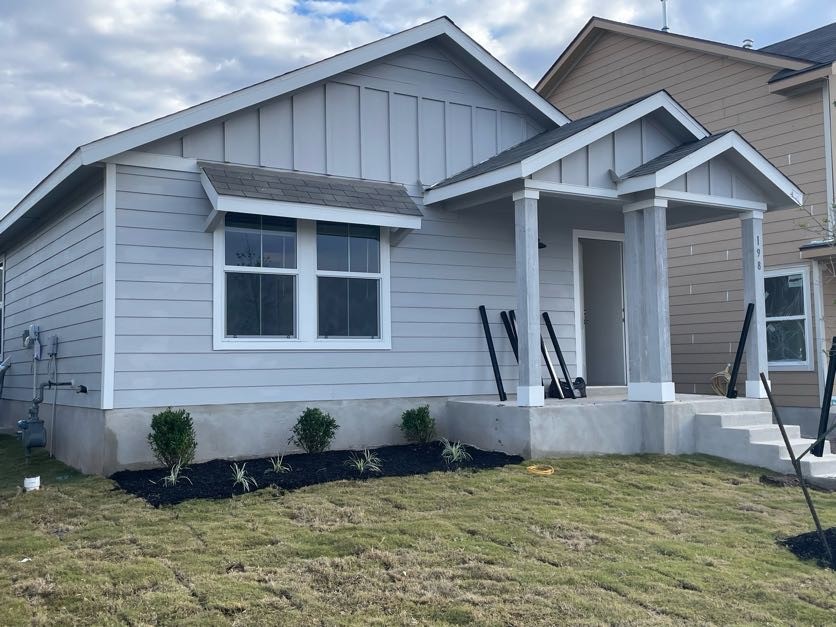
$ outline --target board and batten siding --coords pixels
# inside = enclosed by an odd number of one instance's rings
[[[3,395],[5,399],[31,402],[33,396],[32,349],[23,349],[21,338],[24,331],[30,324],[39,324],[43,359],[38,363],[39,382],[46,382],[49,340],[53,334],[59,337],[57,368],[60,380],[72,380],[89,388],[86,395],[64,390],[58,392],[57,402],[62,405],[93,408],[101,407],[102,330],[103,308],[103,184],[99,182],[68,194],[35,231],[22,237],[17,244],[5,251],[4,357],[12,357],[12,368],[6,375]],[[47,392],[45,403],[52,402],[52,392]]]
[[[615,33],[604,33],[556,88],[543,96],[573,119],[664,88],[711,132],[735,129],[805,192],[805,207],[767,213],[764,226],[766,268],[800,265],[799,245],[815,237],[799,226],[813,214],[826,216],[826,197],[822,92],[818,90],[789,97],[768,92],[767,80],[775,73],[774,69]],[[743,316],[740,224],[736,219],[669,231],[670,306],[674,380],[679,392],[710,393],[710,376],[733,361]],[[812,407],[819,403],[817,371],[783,372],[772,370],[770,376],[780,403],[785,406]]]
[[[118,165],[116,188],[116,275],[115,408],[175,405],[238,403],[267,401],[449,396],[497,393],[477,309],[483,303],[488,309],[506,388],[513,392],[518,369],[497,313],[516,304],[513,209],[511,199],[469,211],[451,212],[426,209],[423,226],[391,249],[392,350],[242,351],[212,351],[212,235],[202,229],[211,208],[196,174]],[[575,364],[574,308],[572,284],[571,227],[578,216],[569,207],[557,206],[541,210],[541,237],[548,246],[541,251],[541,296],[543,309],[551,312],[572,370]],[[621,229],[621,215],[593,212],[574,228]]]
[[[428,186],[479,162],[544,130],[512,102],[487,87],[465,64],[437,44],[425,43],[353,70],[217,122],[141,147],[142,151],[234,163]]]

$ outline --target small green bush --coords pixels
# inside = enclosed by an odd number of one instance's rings
[[[147,439],[150,447],[156,459],[166,467],[171,468],[177,465],[185,468],[194,458],[197,444],[194,428],[190,414],[184,409],[174,410],[170,407],[165,410],[152,416],[151,429]]]
[[[300,416],[292,430],[292,434],[288,441],[309,453],[318,453],[327,449],[332,441],[339,427],[336,422],[329,414],[318,409],[308,407]]]
[[[426,443],[431,442],[435,434],[435,419],[431,416],[428,404],[422,406],[404,411],[402,415],[400,428],[406,440],[411,442],[422,443]]]

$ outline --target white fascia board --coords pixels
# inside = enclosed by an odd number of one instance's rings
[[[708,161],[730,150],[734,150],[793,202],[800,206],[803,202],[803,193],[781,172],[747,142],[734,130],[714,141],[653,174],[627,179],[618,183],[618,191],[620,195],[661,187]]]
[[[607,200],[618,201],[620,198],[617,190],[609,188],[593,187],[579,185],[567,184],[535,179],[525,179],[524,184],[524,188],[529,189],[536,190],[542,193],[560,195],[574,196]]]
[[[522,178],[521,165],[517,163],[478,175],[438,188],[433,188],[426,191],[424,195],[424,204],[428,205],[436,203],[469,193],[482,190],[498,184]]]
[[[44,198],[58,185],[83,165],[81,156],[77,148],[73,153],[48,175],[14,207],[0,219],[0,235],[4,232],[38,202]]]
[[[656,189],[654,193],[654,198],[677,201],[693,205],[720,207],[726,209],[743,212],[749,212],[756,211],[763,212],[767,211],[767,204],[763,202],[704,194],[664,189]]]
[[[228,212],[291,218],[306,220],[338,222],[396,228],[421,229],[422,217],[367,210],[292,202],[219,195],[215,193],[214,197],[210,196],[213,208],[220,215]]]
[[[680,106],[665,92],[658,92],[643,100],[546,149],[523,160],[522,165],[523,176],[528,176],[539,170],[576,151],[661,108],[667,111],[698,140],[708,136],[708,131]]]

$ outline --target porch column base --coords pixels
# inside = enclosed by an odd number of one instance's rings
[[[760,379],[754,381],[746,380],[745,385],[745,398],[767,398],[766,391]],[[767,379],[768,384],[771,386],[771,381]]]
[[[524,407],[537,407],[544,406],[544,387],[541,385],[537,386],[517,386],[517,406]]]
[[[673,382],[628,382],[628,401],[659,402],[670,402],[675,400],[675,387]]]

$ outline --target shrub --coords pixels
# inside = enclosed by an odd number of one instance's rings
[[[332,441],[339,426],[329,414],[318,409],[308,407],[300,416],[292,430],[292,434],[288,441],[309,453],[318,453],[327,449]]]
[[[431,416],[428,404],[422,406],[404,411],[402,415],[400,428],[404,436],[407,441],[425,444],[431,441],[435,434],[435,419]]]
[[[152,416],[151,429],[147,439],[150,447],[156,459],[162,464],[170,468],[178,464],[182,467],[187,466],[194,458],[197,444],[193,424],[190,414],[184,409],[174,410],[170,408]]]

